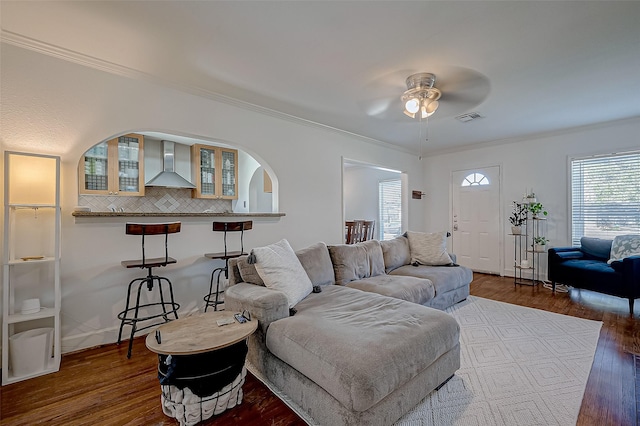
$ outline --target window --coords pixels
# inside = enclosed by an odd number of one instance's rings
[[[401,234],[402,230],[401,219],[401,179],[393,179],[379,182],[379,234],[379,240],[389,240]]]
[[[487,185],[490,183],[487,177],[481,173],[472,173],[465,177],[465,178],[462,183],[461,186],[465,187],[466,186],[470,186]]]
[[[582,236],[605,238],[610,239],[618,235],[640,233],[640,152],[616,154],[571,160],[572,244],[579,245]]]

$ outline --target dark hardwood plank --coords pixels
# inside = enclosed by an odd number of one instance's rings
[[[27,381],[0,387],[0,424],[10,426],[41,424],[56,425],[177,425],[176,421],[164,415],[160,407],[160,387],[156,377],[157,357],[144,347],[144,337],[137,337],[134,342],[132,359],[126,359],[127,344],[113,344],[64,355],[60,372]],[[475,273],[471,289],[473,295],[505,302],[603,322],[603,326],[577,424],[582,425],[637,425],[634,354],[640,353],[640,317],[629,317],[627,300],[585,291],[573,290],[569,293],[554,293],[540,286],[513,286],[513,279]],[[201,424],[205,425],[305,425],[302,420],[249,372],[243,388],[244,399],[241,405]]]

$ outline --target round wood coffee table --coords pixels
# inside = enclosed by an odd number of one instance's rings
[[[166,323],[149,333],[146,339],[146,347],[159,355],[158,375],[162,390],[162,409],[165,414],[178,420],[182,426],[190,426],[232,407],[242,402],[242,386],[246,372],[244,365],[247,352],[247,345],[245,341],[257,328],[257,319],[240,324],[234,318],[234,312],[222,311],[196,314]],[[218,320],[234,320],[230,324],[219,326]],[[156,341],[158,333],[160,342]]]

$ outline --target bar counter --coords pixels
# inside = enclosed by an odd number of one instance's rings
[[[215,217],[262,218],[275,218],[284,217],[286,213],[267,213],[263,212],[245,213],[221,212],[193,213],[159,212],[114,212],[110,211],[96,212],[74,211],[71,215],[77,218],[116,217]]]

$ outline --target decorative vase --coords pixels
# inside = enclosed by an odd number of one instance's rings
[[[521,235],[522,231],[522,230],[521,226],[511,226],[511,230],[513,235]]]

